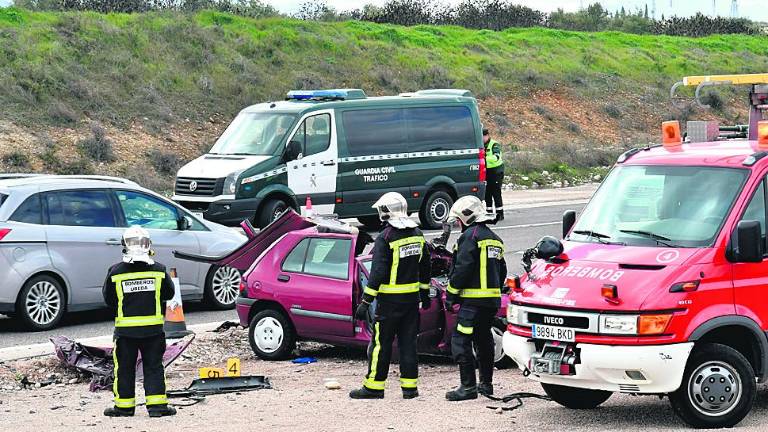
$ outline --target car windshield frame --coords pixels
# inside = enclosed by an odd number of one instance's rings
[[[280,112],[243,111],[236,116],[217,140],[208,153],[214,155],[238,155],[257,156],[274,155],[286,136],[293,129],[298,113]],[[267,142],[243,142],[250,136],[254,139],[258,136],[267,136]]]
[[[651,247],[695,248],[712,247],[719,236],[750,176],[750,170],[745,168],[712,166],[670,165],[619,165],[612,170],[590,200],[566,240],[585,243],[616,244],[626,246]],[[695,188],[707,189],[715,199],[705,200],[706,195],[697,194]],[[648,219],[634,220],[624,220],[637,216],[638,209]],[[648,204],[646,208],[635,205],[645,199]],[[653,182],[658,182],[660,177],[661,187],[654,190]],[[718,190],[708,189],[712,185],[717,185]],[[711,218],[720,219],[714,222],[705,222]],[[709,213],[705,213],[707,206],[711,206]],[[702,177],[711,181],[702,182]]]

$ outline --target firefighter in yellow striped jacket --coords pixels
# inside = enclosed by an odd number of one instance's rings
[[[424,310],[430,308],[429,285],[431,265],[429,252],[421,232],[407,214],[407,202],[403,196],[395,192],[385,193],[374,205],[385,227],[374,243],[372,264],[368,284],[364,291],[355,315],[358,320],[367,320],[370,304],[376,299],[373,323],[373,333],[368,350],[368,369],[362,388],[351,391],[349,396],[354,399],[379,399],[384,397],[385,382],[388,374],[393,342],[397,336],[401,374],[400,382],[404,400],[418,397],[418,373],[417,338],[419,327],[419,302]]]
[[[504,246],[500,238],[486,226],[486,222],[494,219],[494,215],[488,214],[479,198],[472,196],[465,196],[456,201],[451,209],[449,219],[458,219],[461,223],[463,232],[457,241],[447,294],[447,302],[450,307],[457,302],[461,305],[457,319],[457,325],[452,337],[452,352],[454,359],[459,365],[461,382],[459,387],[446,393],[446,399],[453,401],[476,399],[479,393],[491,395],[493,391],[494,343],[491,332],[493,322],[500,306],[501,288],[506,278],[506,266],[504,258]],[[480,383],[478,387],[475,372],[475,356],[472,345],[477,354]]]
[[[166,267],[152,259],[151,242],[148,232],[140,227],[134,226],[125,231],[122,238],[123,248],[123,260],[110,269],[102,290],[105,303],[115,311],[115,323],[113,356],[114,364],[114,406],[105,410],[104,415],[112,417],[134,416],[135,407],[135,375],[138,353],[141,352],[144,376],[145,401],[150,418],[174,415],[176,409],[167,405],[165,378],[162,360],[166,347],[164,330],[163,302],[172,299],[175,289]]]

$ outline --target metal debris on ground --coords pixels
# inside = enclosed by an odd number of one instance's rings
[[[487,398],[493,401],[501,402],[507,404],[514,402],[516,405],[498,407],[490,405],[486,407],[494,410],[498,413],[505,411],[513,411],[523,406],[523,399],[537,399],[547,401],[552,401],[550,397],[533,393],[525,392],[519,392],[507,395],[500,398],[489,395],[483,395]]]
[[[186,389],[180,390],[168,390],[166,393],[169,398],[183,398],[188,403],[173,403],[174,406],[190,406],[202,401],[208,396],[218,394],[238,393],[264,389],[272,389],[271,383],[267,377],[263,376],[241,376],[237,377],[207,378],[195,379]]]
[[[236,328],[240,326],[241,325],[237,322],[231,321],[227,321],[223,322],[217,327],[213,330],[211,330],[212,332],[219,333],[223,332],[230,329],[231,328]]]
[[[114,366],[111,347],[95,347],[82,344],[63,336],[51,337],[51,341],[54,345],[56,355],[62,364],[91,375],[90,388],[91,392],[110,388],[113,381]],[[167,346],[163,358],[163,363],[166,368],[184,352],[194,339],[193,335]],[[143,371],[140,355],[137,364],[137,379],[143,377]]]
[[[292,363],[297,364],[308,364],[317,362],[317,359],[314,357],[300,357],[293,360],[292,359]]]

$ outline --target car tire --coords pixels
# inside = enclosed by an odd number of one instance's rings
[[[204,293],[204,299],[205,305],[217,310],[224,310],[233,309],[236,305],[236,300],[239,294],[239,288],[241,280],[240,272],[236,269],[226,266],[220,266],[212,265],[206,278]]]
[[[427,196],[419,212],[419,219],[422,227],[426,229],[440,229],[443,223],[447,220],[450,209],[454,202],[450,194],[443,190],[435,190]]]
[[[64,315],[66,307],[66,300],[63,287],[60,281],[50,276],[40,275],[32,278],[25,283],[18,297],[16,305],[16,317],[20,320],[24,327],[32,331],[43,331],[57,327]]]
[[[296,338],[295,331],[291,322],[283,313],[273,309],[266,309],[257,313],[252,319],[249,326],[249,341],[252,349],[259,358],[266,360],[282,360],[288,358],[296,347]]]
[[[362,216],[357,218],[358,222],[362,224],[367,230],[371,230],[376,231],[380,230],[383,224],[378,215],[372,216]]]
[[[282,214],[290,206],[281,199],[270,199],[264,203],[259,212],[255,215],[254,220],[255,225],[259,228],[264,228]]]
[[[504,353],[502,343],[503,339],[503,335],[506,330],[505,326],[500,323],[498,324],[494,324],[491,330],[494,342],[494,365],[498,370],[505,369],[515,368],[518,366],[513,359]]]
[[[587,389],[550,384],[542,383],[541,384],[546,394],[555,402],[569,409],[594,409],[609,399],[612,393],[608,391]]]
[[[707,343],[695,348],[687,363],[680,388],[669,395],[670,403],[675,413],[687,424],[696,428],[730,428],[739,423],[751,411],[756,395],[755,373],[750,363],[741,353],[730,347],[721,344]],[[711,383],[711,387],[706,386]],[[716,403],[725,401],[721,404]]]

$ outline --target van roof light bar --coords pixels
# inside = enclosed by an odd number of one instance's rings
[[[286,100],[299,100],[310,101],[314,100],[318,101],[339,100],[349,100],[364,99],[368,97],[362,89],[329,89],[327,90],[292,90],[287,93]]]

